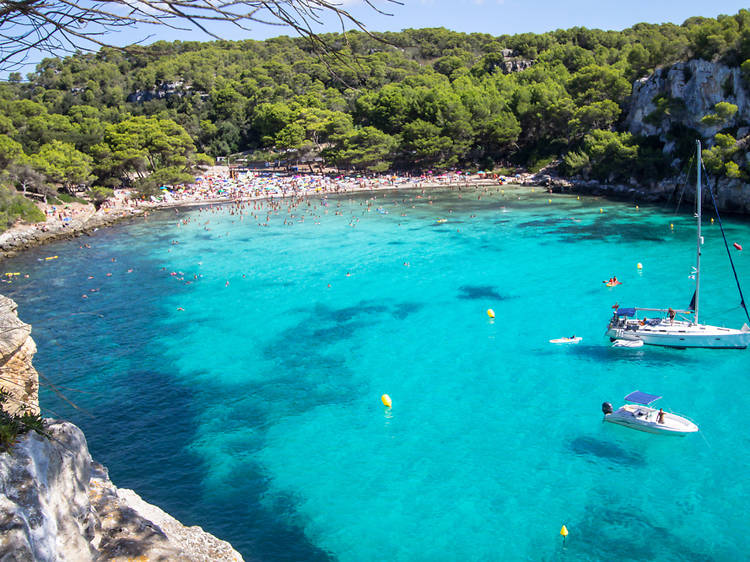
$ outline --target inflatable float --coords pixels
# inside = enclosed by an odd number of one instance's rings
[[[552,343],[559,344],[561,343],[576,344],[582,341],[582,337],[578,337],[572,336],[574,337],[564,338],[560,338],[548,340]]]

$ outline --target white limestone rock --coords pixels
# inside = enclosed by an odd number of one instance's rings
[[[79,562],[99,560],[123,561],[127,560],[242,561],[242,556],[228,544],[205,532],[199,527],[187,527],[155,506],[148,504],[130,490],[118,490],[109,479],[106,468],[91,460],[83,432],[72,423],[49,421],[46,428],[49,438],[33,433],[25,434],[10,453],[0,453],[0,562],[21,561]]]
[[[729,68],[721,63],[702,60],[691,60],[655,70],[653,74],[634,82],[628,114],[625,123],[631,133],[642,135],[657,135],[664,139],[671,126],[678,123],[696,129],[703,137],[711,137],[723,128],[750,121],[750,96],[742,80],[740,68]],[[665,96],[684,102],[684,110],[672,112],[657,123],[649,123],[646,118],[656,110],[654,100],[659,96]],[[716,125],[709,125],[701,123],[702,118],[714,112],[714,106],[719,102],[728,102],[738,106],[738,111],[729,122]]]

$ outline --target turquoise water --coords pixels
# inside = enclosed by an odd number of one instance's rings
[[[420,199],[418,191],[343,196],[280,212],[266,222],[266,209],[241,216],[224,209],[167,211],[79,239],[42,247],[4,264],[4,270],[29,274],[0,288],[19,303],[20,318],[34,325],[38,370],[81,409],[74,409],[48,387],[41,394],[49,415],[65,416],[84,428],[94,458],[108,466],[113,481],[165,509],[186,524],[196,524],[228,541],[251,560],[737,560],[750,549],[745,512],[750,496],[750,410],[747,403],[750,351],[612,349],[604,335],[612,304],[685,308],[692,294],[693,218],[652,208],[507,188],[505,192],[441,191]],[[661,405],[695,420],[702,432],[683,438],[655,436],[600,422],[602,400],[618,405],[634,389],[665,395]],[[704,224],[702,321],[739,327],[744,319],[716,225]],[[729,239],[750,246],[750,224],[727,220]],[[750,292],[750,257],[733,249],[739,273]],[[547,340],[575,334],[584,338],[579,346],[553,345]],[[624,284],[608,289],[601,283],[614,273]],[[564,547],[558,531],[564,523],[571,532]],[[390,411],[379,402],[385,392],[394,400]]]

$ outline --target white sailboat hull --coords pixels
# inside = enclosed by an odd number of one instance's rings
[[[670,308],[666,309],[642,308],[625,308],[621,314],[618,305],[610,322],[606,334],[613,340],[638,340],[648,345],[679,348],[746,349],[750,343],[750,326],[744,325],[741,330],[693,323],[688,320],[674,320],[676,313],[693,313],[697,323],[699,316],[701,260],[703,238],[701,231],[702,210],[701,153],[701,142],[697,139],[696,178],[696,217],[697,221],[696,238],[696,259],[693,275],[695,282],[695,291],[688,311],[677,311]],[[664,318],[640,319],[634,316],[637,311],[642,311],[666,313]],[[741,298],[742,296],[739,281],[735,271],[735,278]],[[747,315],[747,308],[742,300],[742,304]]]
[[[611,322],[606,333],[612,339],[639,340],[648,345],[679,348],[745,349],[750,345],[750,331],[690,323],[685,321],[677,321],[671,322],[667,319],[663,319],[654,325],[644,324],[637,320],[630,319],[626,320],[622,319],[618,323]]]
[[[658,410],[644,406],[628,404],[621,407],[611,414],[605,415],[605,421],[650,433],[681,436],[690,433],[696,432],[700,429],[692,422],[676,414],[664,412],[663,423],[658,423]]]

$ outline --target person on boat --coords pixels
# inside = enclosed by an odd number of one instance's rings
[[[670,307],[668,310],[668,316],[670,320],[670,324],[673,324],[676,314],[676,312]]]
[[[662,408],[661,407],[657,415],[657,423],[660,424],[664,424],[664,418],[665,414]]]

